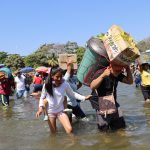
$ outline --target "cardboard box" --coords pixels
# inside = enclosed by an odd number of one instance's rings
[[[140,53],[137,47],[136,46],[135,42],[134,42],[132,37],[127,33],[122,30],[119,26],[113,25],[104,36],[103,39],[104,45],[105,47],[110,60],[112,63],[116,63],[124,66],[125,65],[130,65],[130,63],[134,62],[140,55]]]
[[[75,54],[59,54],[58,63],[59,63],[59,67],[65,70],[67,69],[67,65],[69,61],[70,62],[73,64],[74,69],[77,69],[77,65],[78,67],[77,62],[77,55]]]

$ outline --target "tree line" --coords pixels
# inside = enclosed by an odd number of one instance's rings
[[[0,52],[0,64],[4,64],[9,67],[14,71],[20,68],[22,68],[26,66],[29,66],[35,68],[39,66],[53,67],[54,66],[58,65],[58,55],[62,53],[73,53],[77,54],[77,60],[78,64],[80,63],[84,54],[85,50],[85,48],[80,46],[78,46],[76,42],[71,42],[69,41],[65,44],[44,44],[39,47],[36,51],[26,56],[22,56],[18,54],[8,54],[7,52],[3,51]]]
[[[65,44],[53,44],[55,43],[48,44],[44,44],[39,47],[36,51],[26,56],[21,56],[18,54],[8,54],[7,52],[3,51],[0,52],[0,64],[4,64],[12,69],[13,71],[26,66],[30,66],[34,68],[38,67],[39,66],[46,66],[48,67],[58,65],[58,55],[61,53],[76,53],[77,55],[77,61],[79,65],[81,61],[83,56],[86,49],[85,47],[77,46],[79,45],[75,42],[71,42],[69,41]],[[144,52],[146,50],[150,49],[150,38],[147,38],[137,43],[138,49],[139,47],[140,52]]]

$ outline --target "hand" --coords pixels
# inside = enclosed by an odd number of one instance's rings
[[[89,100],[92,96],[93,95],[87,95],[89,96],[85,96],[85,100]]]
[[[71,70],[72,68],[72,63],[67,63],[67,70]]]
[[[36,118],[40,118],[39,117],[42,113],[43,112],[43,108],[41,107],[39,107],[39,109],[36,114]]]
[[[106,77],[110,75],[111,72],[110,67],[107,67],[107,70],[106,68],[102,74],[102,77]]]

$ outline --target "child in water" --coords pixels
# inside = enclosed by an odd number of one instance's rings
[[[49,120],[48,118],[48,123],[51,133],[56,133],[56,119],[58,118],[61,123],[65,129],[66,133],[71,133],[72,131],[72,127],[68,117],[64,111],[64,98],[65,94],[70,95],[75,98],[81,100],[88,100],[91,96],[92,95],[84,96],[74,92],[73,91],[68,83],[62,78],[63,74],[63,70],[58,67],[56,68],[51,69],[51,72],[46,80],[45,84],[43,85],[43,89],[41,95],[39,104],[39,108],[36,114],[36,117],[38,117],[41,115],[45,108],[45,99],[46,99],[48,103],[47,109]]]

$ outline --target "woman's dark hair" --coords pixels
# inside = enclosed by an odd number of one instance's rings
[[[53,96],[53,89],[52,76],[59,72],[61,72],[62,74],[63,70],[59,67],[54,67],[56,68],[51,68],[50,74],[49,72],[47,79],[46,77],[45,86],[45,88],[49,95],[52,96]]]

